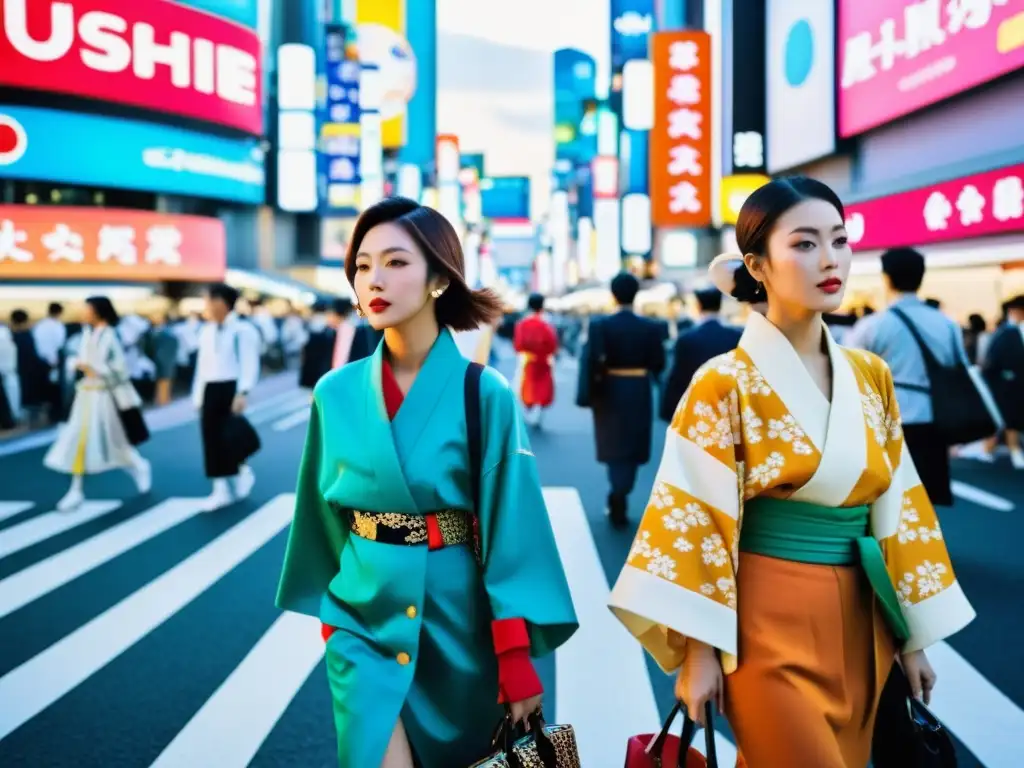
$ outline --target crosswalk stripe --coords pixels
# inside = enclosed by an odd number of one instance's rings
[[[937,676],[937,682],[930,705],[933,712],[958,739],[988,768],[1019,768],[1024,758],[1024,750],[1019,742],[1024,729],[1024,711],[1000,691],[947,643],[940,642],[927,649],[928,658]]]
[[[964,482],[953,480],[951,484],[951,491],[957,497],[976,504],[1001,512],[1009,512],[1015,510],[1015,505],[1009,500]]]
[[[28,520],[22,523],[0,531],[0,559],[59,534],[113,512],[122,506],[122,502],[115,500],[97,500],[85,502],[77,508],[68,512],[52,511]]]
[[[0,619],[7,615],[142,543],[175,526],[198,513],[202,500],[184,499],[169,499],[117,525],[10,576],[0,582]]]
[[[207,765],[222,768],[246,768],[249,764],[296,694],[323,657],[324,645],[316,618],[285,612],[267,631],[238,666],[153,763],[151,768],[175,768],[192,765]]]
[[[272,425],[273,430],[279,432],[287,431],[308,421],[310,417],[310,409],[307,407],[279,420]]]
[[[581,628],[568,642],[557,650],[555,663],[556,721],[572,724],[576,733],[581,765],[607,765],[609,756],[623,753],[628,740],[633,735],[656,731],[661,723],[643,649],[606,607],[610,591],[580,496],[576,488],[544,488],[544,496]],[[722,734],[716,732],[716,744],[722,766],[735,763],[736,749]],[[616,717],[609,718],[607,712],[608,702],[615,702]],[[703,743],[696,745],[703,752]]]
[[[94,619],[0,678],[0,739],[4,738],[80,684],[192,601],[282,530],[291,521],[294,505],[294,493],[277,497],[187,558]]]
[[[0,521],[13,517],[35,506],[35,502],[8,501],[0,502]]]
[[[246,413],[247,417],[251,423],[257,426],[263,426],[283,417],[288,416],[300,410],[304,410],[308,411],[310,406],[308,397],[298,398],[294,397],[285,402],[279,403],[274,407],[258,413],[252,414]]]

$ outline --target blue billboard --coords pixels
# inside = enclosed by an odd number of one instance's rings
[[[253,29],[257,28],[258,20],[259,0],[176,0],[181,4],[202,10],[217,16],[226,18]]]
[[[624,64],[631,59],[648,59],[648,49],[649,37],[655,30],[654,0],[611,0],[611,54],[613,74],[621,71]]]
[[[0,105],[0,129],[14,138],[14,150],[0,153],[0,177],[140,190],[157,193],[186,195],[256,204],[263,203],[265,178],[263,153],[257,139],[229,139],[182,129],[137,121],[29,107]]]
[[[508,177],[487,177],[480,181],[482,216],[489,219],[530,219],[530,177]]]
[[[354,30],[344,25],[332,24],[325,28],[325,68],[326,102],[320,130],[320,171],[325,185],[321,213],[355,212],[358,208],[361,128],[360,90],[361,64],[351,56]]]

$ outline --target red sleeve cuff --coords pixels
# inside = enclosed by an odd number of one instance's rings
[[[499,693],[498,703],[507,704],[525,700],[543,693],[543,688],[534,666],[530,658],[528,649],[521,648],[508,651],[498,655]]]
[[[499,656],[508,651],[518,649],[529,649],[530,645],[529,637],[525,620],[521,618],[509,618],[511,619],[493,620],[492,625],[492,631],[495,653]]]

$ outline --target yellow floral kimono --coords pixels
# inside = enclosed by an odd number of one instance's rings
[[[681,666],[687,636],[719,649],[724,671],[731,675],[746,661],[738,641],[744,591],[737,588],[745,507],[756,497],[780,498],[832,508],[869,506],[870,532],[878,543],[909,633],[902,651],[920,650],[960,630],[975,616],[954,574],[937,518],[904,444],[891,374],[883,360],[869,353],[840,348],[824,330],[833,372],[831,403],[820,391],[786,337],[763,316],[752,314],[737,349],[708,362],[696,375],[668,427],[664,452],[650,499],[627,560],[612,593],[609,607],[667,673]]]

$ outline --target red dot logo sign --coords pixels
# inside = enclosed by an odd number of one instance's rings
[[[11,116],[0,113],[0,167],[12,165],[22,158],[28,146],[28,136],[23,126]]]

